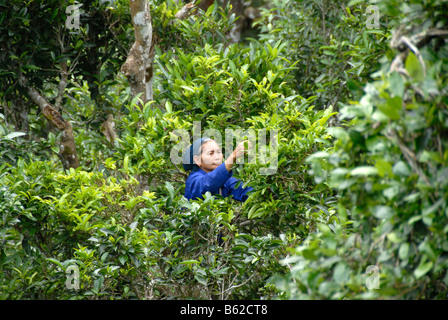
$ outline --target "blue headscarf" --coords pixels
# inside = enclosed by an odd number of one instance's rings
[[[196,155],[200,155],[201,153],[201,148],[202,144],[213,139],[211,139],[207,137],[203,137],[194,141],[192,145],[186,150],[182,157],[183,167],[186,171],[192,170],[192,172],[196,172],[199,168],[194,162],[193,157]]]

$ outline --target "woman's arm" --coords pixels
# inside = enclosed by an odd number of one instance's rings
[[[236,160],[245,154],[247,150],[251,148],[251,144],[250,141],[246,140],[238,144],[238,145],[232,153],[225,161],[225,167],[229,172],[232,170],[233,166],[236,162]],[[247,148],[245,148],[245,145],[247,145]]]

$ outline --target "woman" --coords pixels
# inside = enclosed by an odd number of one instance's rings
[[[186,181],[185,188],[185,196],[188,200],[193,199],[200,199],[208,190],[212,195],[219,194],[225,197],[232,195],[234,199],[243,202],[248,198],[247,193],[254,189],[250,187],[243,188],[242,183],[237,187],[238,180],[232,176],[232,168],[238,158],[242,157],[251,146],[249,141],[244,141],[239,144],[228,158],[223,163],[223,155],[220,147],[213,139],[207,138],[202,138],[195,141],[183,155],[183,166],[186,171],[192,170]],[[243,147],[247,143],[248,148]]]

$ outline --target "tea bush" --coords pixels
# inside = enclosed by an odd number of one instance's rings
[[[333,207],[337,212],[334,223],[327,225],[319,223],[318,232],[311,234],[301,245],[297,246],[283,262],[291,268],[287,276],[278,279],[277,283],[280,289],[289,293],[291,297],[305,299],[446,299],[448,280],[446,275],[447,259],[446,227],[448,214],[447,207],[447,143],[442,137],[447,133],[447,71],[446,43],[435,40],[418,42],[419,47],[396,49],[396,55],[403,60],[403,68],[394,69],[392,59],[383,58],[382,69],[373,75],[374,79],[365,86],[365,93],[360,100],[345,105],[340,115],[345,127],[333,127],[326,130],[335,138],[334,151],[312,154],[307,160],[311,165],[316,182],[336,191],[338,200]],[[424,2],[424,12],[420,3],[393,6],[394,1],[382,1],[383,11],[390,5],[392,10],[399,8],[401,13],[413,12],[407,31],[399,30],[394,31],[413,39],[432,28],[446,26],[446,17],[439,14],[447,7],[441,2]]]
[[[378,12],[378,26],[367,25],[370,14],[367,8],[369,4],[364,1],[313,1],[309,0],[295,1],[286,1],[272,1],[271,8],[262,9],[262,16],[255,24],[259,26],[262,32],[260,37],[267,40],[280,39],[286,45],[287,57],[297,62],[293,80],[290,85],[304,97],[317,96],[316,104],[319,108],[323,109],[332,105],[336,112],[349,99],[358,99],[362,93],[362,88],[370,78],[370,74],[379,68],[379,58],[387,52],[387,40],[390,36],[390,30],[398,24],[398,17],[393,15],[384,15],[384,11]]]

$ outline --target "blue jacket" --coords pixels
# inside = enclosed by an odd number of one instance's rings
[[[244,202],[248,197],[247,193],[254,189],[250,187],[243,188],[242,182],[236,189],[236,184],[240,181],[231,176],[233,175],[232,169],[229,173],[225,167],[225,163],[223,163],[211,172],[207,173],[201,169],[193,172],[187,178],[185,186],[185,196],[188,200],[193,199],[202,199],[203,194],[205,194],[208,190],[212,195],[219,194],[219,189],[221,189],[221,196],[226,197],[232,195],[235,200]]]

